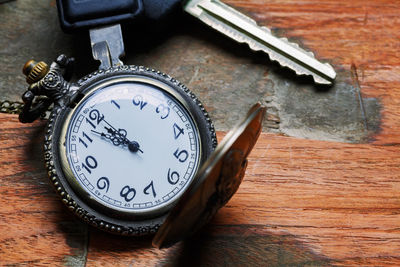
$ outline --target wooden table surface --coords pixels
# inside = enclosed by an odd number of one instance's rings
[[[248,46],[236,44],[188,17],[182,16],[183,23],[172,22],[168,29],[146,35],[147,30],[127,35],[127,63],[151,66],[169,73],[186,83],[202,100],[214,120],[220,139],[251,104],[259,100],[269,108],[263,133],[250,157],[250,161],[244,181],[235,196],[199,234],[168,249],[159,250],[151,247],[151,238],[122,238],[99,232],[77,221],[62,205],[48,181],[42,157],[44,121],[21,125],[16,115],[0,114],[0,264],[7,266],[39,266],[43,265],[96,266],[322,266],[332,265],[400,266],[400,108],[400,2],[393,0],[319,0],[247,0],[226,0],[225,2],[252,16],[259,23],[315,52],[318,59],[331,63],[338,72],[337,83],[331,88],[317,88],[306,78],[300,78],[270,62],[266,56],[249,51]],[[50,61],[61,52],[78,57],[77,78],[95,69],[96,64],[91,60],[87,36],[66,36],[58,28],[54,1],[19,0],[0,5],[0,100],[16,101],[27,87],[19,69],[29,57]]]

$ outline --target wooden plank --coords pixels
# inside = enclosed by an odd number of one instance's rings
[[[319,59],[325,59],[332,63],[338,74],[337,81],[343,80],[350,84],[354,84],[351,78],[351,65],[355,66],[358,74],[362,95],[367,98],[377,98],[382,106],[380,134],[374,134],[375,143],[399,143],[400,125],[398,121],[400,114],[398,107],[400,96],[400,85],[399,46],[400,6],[398,1],[388,0],[377,1],[371,0],[337,1],[326,0],[316,1],[277,0],[265,1],[253,1],[227,0],[226,2],[249,14],[261,24],[277,30],[278,34],[302,43],[304,48],[314,52]]]
[[[400,265],[400,166],[399,161],[400,119],[398,106],[400,97],[399,46],[400,10],[398,1],[388,0],[377,1],[369,0],[339,1],[283,0],[257,1],[225,0],[230,4],[252,16],[261,24],[270,26],[280,34],[295,40],[316,53],[318,58],[330,60],[338,71],[338,81],[355,86],[350,70],[357,71],[362,95],[367,98],[378,98],[381,108],[381,129],[368,144],[361,145],[307,140],[264,133],[251,156],[247,174],[238,192],[199,235],[164,251],[151,248],[149,239],[129,239],[112,236],[93,230],[87,233],[86,226],[73,219],[59,201],[48,182],[43,165],[41,144],[44,124],[20,125],[15,116],[0,114],[0,234],[0,264],[29,265],[62,264],[123,266],[130,265],[187,265],[194,262],[200,265],[323,265]],[[245,51],[223,39],[214,40],[219,36],[195,26],[196,33],[186,38],[180,31],[176,37],[163,40],[163,45],[152,44],[150,53],[145,49],[127,59],[128,63],[149,65],[163,70],[180,79],[196,91],[216,119],[218,130],[225,130],[224,121],[235,121],[238,113],[250,102],[267,97],[275,98],[267,90],[271,85],[277,91],[294,82],[293,92],[300,93],[312,89],[305,89],[284,72],[280,78],[272,64],[264,65],[264,58]],[[14,23],[6,22],[2,42],[15,44],[6,48],[7,55],[1,63],[5,66],[24,65],[19,52],[32,53],[39,43],[41,48],[34,53],[35,57],[54,58],[55,53],[68,51],[82,56],[81,47],[70,50],[76,40],[63,34],[49,26],[42,31],[30,31],[36,36],[33,42],[27,33],[19,39],[16,32],[26,32],[31,6],[17,1],[0,8],[0,14],[24,14],[25,18],[16,31]],[[23,78],[19,76],[10,82],[17,74],[12,70],[3,75],[4,92],[8,92],[15,99],[21,94]],[[38,25],[55,25],[54,2],[46,1],[34,14],[40,14],[52,4],[53,17],[39,16],[46,19]],[[55,42],[40,41],[49,27],[56,33]],[[287,118],[277,116],[271,119],[286,124]],[[11,88],[20,88],[19,92],[11,92]],[[248,84],[255,88],[248,91]],[[80,75],[88,71],[80,69]],[[323,98],[322,92],[314,92]],[[229,112],[232,106],[236,111]]]
[[[87,260],[87,265],[140,263],[146,265],[168,263],[187,262],[192,259],[190,255],[201,246],[199,261],[205,263],[240,265],[251,260],[260,263],[266,261],[281,264],[301,264],[305,263],[320,264],[331,263],[348,265],[353,264],[377,264],[381,262],[400,265],[400,232],[398,225],[400,218],[400,181],[398,177],[400,172],[399,146],[363,145],[305,140],[263,133],[252,154],[246,176],[237,194],[217,215],[210,225],[195,238],[166,250],[158,250],[150,247],[150,239],[131,239],[116,237],[96,231],[91,231]],[[85,259],[85,243],[87,239],[84,225],[75,221],[61,204],[49,184],[43,166],[41,151],[41,136],[44,123],[36,123],[31,126],[18,124],[16,116],[0,114],[0,121],[3,126],[0,133],[1,164],[2,168],[0,189],[1,239],[0,251],[2,260],[6,263],[30,263],[67,262],[70,255],[74,259]],[[217,255],[230,255],[222,258]]]
[[[217,215],[210,225],[193,239],[162,251],[150,248],[150,241],[120,239],[96,232],[91,235],[88,259],[88,265],[105,264],[122,264],[139,263],[146,265],[188,263],[195,258],[197,262],[214,265],[240,266],[266,263],[282,265],[301,265],[305,264],[318,265],[334,264],[341,265],[370,265],[383,264],[396,265],[400,264],[400,230],[398,226],[400,219],[400,182],[398,178],[400,171],[399,147],[367,145],[355,145],[340,143],[302,140],[269,134],[263,134],[250,157],[250,161],[244,181],[235,196]],[[110,250],[114,252],[109,254],[102,252]],[[194,256],[194,251],[202,256]]]
[[[77,266],[86,259],[86,226],[79,223],[65,210],[50,184],[44,166],[42,145],[44,133],[44,123],[40,122],[29,125],[21,125],[15,115],[0,114],[0,164],[1,168],[0,179],[0,265],[56,265],[73,263]]]

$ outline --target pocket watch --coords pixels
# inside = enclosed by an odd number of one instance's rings
[[[23,70],[30,85],[22,97],[25,104],[19,118],[21,122],[32,122],[52,106],[48,120],[44,146],[44,158],[50,181],[66,206],[82,220],[92,226],[111,233],[135,236],[156,233],[164,222],[185,224],[185,230],[178,238],[173,230],[168,238],[168,229],[158,232],[154,244],[159,247],[170,245],[190,235],[208,221],[219,208],[224,205],[237,189],[244,174],[248,155],[260,134],[264,108],[256,104],[245,119],[218,147],[214,127],[204,107],[195,95],[177,80],[159,71],[139,66],[122,65],[96,71],[84,77],[75,83],[69,82],[73,59],[61,54],[49,67],[43,62],[27,61]],[[189,204],[190,213],[186,215],[192,227],[183,220],[175,220],[167,216],[177,216],[173,209],[186,210],[185,203]]]

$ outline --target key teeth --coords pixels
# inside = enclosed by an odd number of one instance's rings
[[[311,76],[313,80],[316,84],[326,85],[330,85],[334,79],[332,81],[328,79],[321,78],[321,77],[314,74],[314,75],[306,70],[303,70],[294,64],[289,61],[287,61],[285,57],[279,54],[275,53],[267,53],[267,56],[268,54],[270,60],[276,62],[283,68],[287,68],[292,71],[298,76]],[[244,42],[242,43],[246,43],[253,51],[264,51],[264,48],[256,43],[247,42],[245,38],[242,38]],[[332,67],[329,63],[324,63],[325,66],[329,67],[332,71],[332,73],[335,73]],[[315,55],[311,52],[307,53],[313,56]],[[333,75],[336,76],[336,74]]]
[[[267,28],[269,27],[262,26],[261,29],[262,29],[270,34],[271,34],[271,29]]]
[[[313,52],[306,50],[299,45],[298,43],[290,42],[287,38],[283,37],[281,38],[280,39],[293,47],[310,56],[314,58],[315,58],[315,54]]]
[[[296,43],[295,43],[290,43],[293,44],[296,48],[304,50],[300,47],[300,45]]]
[[[280,39],[293,47],[297,49],[310,56],[311,57],[315,58],[315,54],[313,52],[306,50],[303,48],[297,43],[289,41],[286,37],[281,37]],[[268,28],[263,26],[262,29],[267,31],[268,33],[272,34],[271,30]]]
[[[201,20],[218,31],[241,43],[245,43],[254,51],[262,51],[267,53],[271,61],[277,61],[282,67],[286,67],[293,70],[298,75],[312,76],[315,83],[324,84],[331,84],[336,75],[334,69],[328,64],[321,63],[315,59],[314,53],[305,50],[296,43],[289,42],[287,38],[274,37],[282,41],[299,52],[311,58],[314,63],[316,62],[320,63],[307,67],[303,66],[294,60],[285,57],[283,53],[279,53],[269,46],[264,44],[257,39],[264,40],[255,32],[255,38],[250,37],[241,31],[248,31],[240,27],[239,23],[233,24],[226,23],[223,19],[221,21],[218,16],[222,16],[223,12],[219,9],[222,8],[242,20],[248,24],[247,27],[255,26],[264,32],[269,35],[273,35],[270,29],[264,26],[259,26],[256,21],[246,16],[217,0],[212,0],[199,3],[199,7],[204,11],[197,17]],[[315,71],[310,70],[314,67]]]
[[[301,50],[303,52],[307,52],[299,46],[299,44],[292,42],[291,42],[285,37],[281,37],[280,40],[281,40],[295,48]]]
[[[314,58],[315,58],[315,56],[313,52],[309,51],[306,50],[301,47],[300,46],[299,44],[292,42],[291,42],[285,37],[281,37],[280,39],[293,47]],[[265,31],[269,33],[270,34],[272,34],[272,30],[265,26],[261,26],[260,28]],[[258,24],[254,21],[256,26],[258,26]]]
[[[265,48],[257,43],[253,42],[249,42],[248,39],[239,35],[237,39],[240,43],[245,43],[254,51],[261,51],[265,52],[269,56],[270,60],[278,63],[281,67],[290,69],[292,71],[298,76],[311,76],[313,80],[316,84],[326,85],[330,85],[334,79],[331,82],[329,79],[325,79],[304,69],[289,61],[283,56],[279,54],[272,51],[270,52],[265,51]],[[289,42],[286,40],[286,42],[307,54],[310,56],[315,58],[314,53],[303,49],[297,44]],[[324,63],[325,66],[329,67],[332,71],[333,77],[337,76],[332,67],[329,63]]]
[[[241,43],[245,43],[254,51],[261,51],[265,52],[269,56],[270,60],[278,63],[281,67],[285,67],[293,71],[298,76],[311,76],[316,84],[326,84],[328,85],[332,83],[329,80],[321,78],[307,71],[302,69],[293,63],[289,61],[283,56],[277,53],[265,51],[265,47],[255,42],[249,41],[246,37],[236,33],[235,31],[229,30],[229,32],[227,28],[222,28],[225,30],[225,34],[235,36],[235,40]],[[289,42],[287,38],[280,38],[292,46],[313,57],[314,57],[314,53],[307,51],[303,49],[296,43]],[[328,62],[324,64],[332,68]],[[219,25],[215,25],[217,29]]]
[[[315,58],[315,54],[312,51],[306,50],[299,45],[299,44],[292,42],[290,42],[287,38],[283,37],[284,38],[279,38],[282,40],[304,53],[313,58]],[[326,79],[317,79],[316,81],[315,75],[306,73],[298,74],[300,75],[308,75],[312,76],[315,82],[321,84],[327,84],[325,80]],[[332,72],[331,75],[335,76],[336,78],[336,74],[332,67],[329,63],[324,63],[324,65],[330,68]],[[297,73],[298,73],[298,71],[294,71]],[[330,84],[331,82],[327,83]]]

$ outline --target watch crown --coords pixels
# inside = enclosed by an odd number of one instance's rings
[[[27,76],[26,80],[28,84],[31,84],[38,81],[42,78],[48,73],[49,69],[48,65],[44,62],[43,61],[37,62],[34,61],[34,60],[30,60],[24,65],[23,69],[23,73]]]

